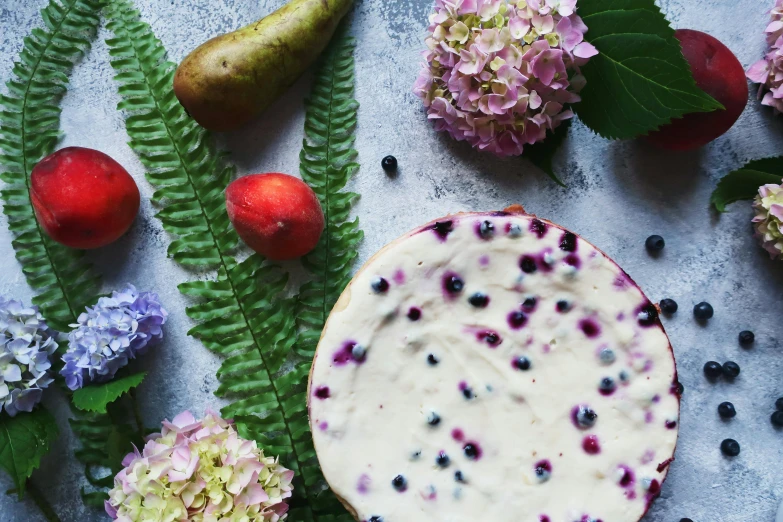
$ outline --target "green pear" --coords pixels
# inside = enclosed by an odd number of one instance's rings
[[[294,0],[270,15],[233,32],[210,39],[190,53],[177,68],[174,78],[174,92],[185,110],[201,125],[210,130],[225,131],[237,128],[250,121],[282,95],[318,57],[330,40],[339,22],[351,6],[353,0]]]

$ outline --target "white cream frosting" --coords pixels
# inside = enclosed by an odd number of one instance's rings
[[[365,265],[342,296],[329,319],[317,351],[310,383],[310,418],[317,455],[327,482],[363,522],[583,522],[635,522],[643,516],[665,477],[676,445],[679,403],[673,354],[654,307],[620,268],[595,247],[552,224],[521,214],[492,213],[451,216],[425,226],[388,245]],[[591,427],[575,425],[573,411],[582,404],[598,414]],[[453,275],[464,283],[460,292],[448,292],[443,282]],[[481,297],[469,299],[478,292],[490,298],[484,308]]]

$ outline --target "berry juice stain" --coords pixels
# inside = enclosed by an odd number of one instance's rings
[[[535,218],[530,221],[529,230],[535,234],[539,239],[544,237],[547,233],[548,229],[547,225],[538,219]]]
[[[314,392],[314,396],[322,400],[324,400],[330,397],[330,390],[328,386],[318,386]]]
[[[346,341],[343,345],[341,349],[336,352],[333,358],[333,362],[338,366],[342,366],[350,362],[354,362],[359,365],[364,363],[366,359],[366,350],[357,343],[353,341]]]
[[[590,455],[594,455],[599,454],[601,450],[599,441],[597,436],[593,435],[588,435],[583,440],[582,447],[585,452]]]
[[[600,328],[596,322],[591,319],[584,319],[579,322],[579,327],[585,335],[589,338],[593,338],[597,337],[600,333]]]

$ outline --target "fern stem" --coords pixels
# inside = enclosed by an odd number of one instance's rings
[[[207,226],[211,243],[218,257],[218,273],[224,271],[235,303],[245,327],[245,331],[249,333],[269,380],[279,412],[286,419],[286,413],[282,405],[283,397],[270,369],[270,363],[255,330],[251,324],[251,318],[240,297],[242,295],[232,273],[233,259],[229,263],[228,256],[217,240],[221,232],[210,217],[207,204],[204,200],[195,179],[195,174],[189,167],[189,163],[186,157],[187,152],[180,149],[179,142],[166,118],[161,118],[161,123],[172,145],[175,154],[197,203],[200,212]],[[138,41],[132,37],[126,25],[135,21],[125,19],[123,11],[129,11],[129,4],[124,0],[110,0],[109,18],[122,25],[123,35],[115,31],[115,36],[123,38],[133,51],[140,65],[140,71],[144,78],[151,99],[154,104],[154,111],[161,115],[166,114],[165,108],[161,106],[161,102],[150,87],[154,83],[151,68],[147,68]],[[284,422],[284,435],[288,440],[291,453],[290,458],[297,463],[302,462],[296,447],[294,435],[288,422]],[[305,487],[297,493],[303,494],[308,505],[314,501],[309,488]],[[153,65],[160,68],[161,64],[157,63]]]
[[[56,513],[53,508],[45,498],[42,493],[29,478],[26,483],[26,490],[45,518],[49,522],[60,522],[60,518]]]
[[[131,403],[134,419],[136,424],[139,437],[142,439],[146,436],[145,430],[146,431],[145,427],[138,402],[137,396],[135,388],[131,388],[128,392],[128,396]]]

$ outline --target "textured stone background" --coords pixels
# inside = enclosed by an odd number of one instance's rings
[[[361,104],[357,143],[362,167],[352,186],[363,197],[355,210],[367,235],[360,251],[362,261],[389,241],[425,221],[454,211],[499,209],[513,203],[570,228],[603,249],[631,274],[654,301],[670,296],[679,302],[682,311],[666,324],[676,351],[684,393],[680,444],[670,477],[645,522],[676,522],[686,515],[697,522],[771,522],[783,494],[783,432],[776,432],[768,421],[776,398],[783,395],[782,310],[783,265],[770,261],[750,235],[750,205],[734,204],[730,213],[719,217],[707,207],[710,192],[721,175],[749,160],[781,153],[783,122],[752,99],[734,129],[699,152],[666,154],[639,142],[610,142],[595,136],[577,122],[556,164],[569,188],[559,188],[524,160],[496,160],[433,133],[410,89],[418,70],[423,31],[432,0],[358,0],[351,27],[359,40],[357,52],[357,96]],[[143,361],[151,373],[139,390],[145,420],[151,427],[187,408],[198,414],[221,403],[213,396],[218,359],[185,333],[190,326],[176,285],[192,276],[165,257],[168,239],[147,199],[152,194],[141,165],[128,147],[104,40],[109,34],[103,28],[92,50],[74,72],[71,87],[63,103],[63,145],[91,146],[109,154],[131,171],[144,197],[140,215],[130,233],[111,247],[89,253],[104,275],[106,291],[126,281],[159,292],[171,314],[165,344]],[[176,62],[205,39],[253,21],[277,8],[284,0],[136,0],[141,11]],[[262,118],[248,128],[219,137],[241,174],[264,171],[297,172],[303,120],[302,100],[309,88],[306,77]],[[762,55],[769,0],[660,0],[673,25],[707,31],[728,45],[746,67]],[[67,408],[56,392],[46,399],[59,414],[62,436],[33,479],[53,503],[64,522],[106,520],[102,513],[84,509],[79,498],[83,472],[72,456],[73,441],[66,423]],[[41,21],[38,12],[47,0],[0,0],[0,78],[7,79],[26,34]],[[0,293],[28,300],[32,295],[14,258],[4,216],[0,220]],[[707,359],[738,361],[743,372],[734,384],[708,384],[700,370]],[[0,496],[0,521],[43,521],[32,503]],[[712,302],[716,315],[707,327],[696,325],[689,311],[693,304],[702,300]],[[646,254],[642,242],[654,232],[668,240],[664,254],[655,260]],[[742,443],[742,454],[733,460],[722,457],[718,443],[729,436]],[[386,178],[379,165],[384,155],[395,154],[401,167],[397,179]],[[723,423],[715,413],[718,402],[733,400],[739,413],[733,421]],[[745,351],[737,347],[737,332],[748,327],[757,333],[755,348]],[[10,481],[0,473],[0,491],[10,488]]]

